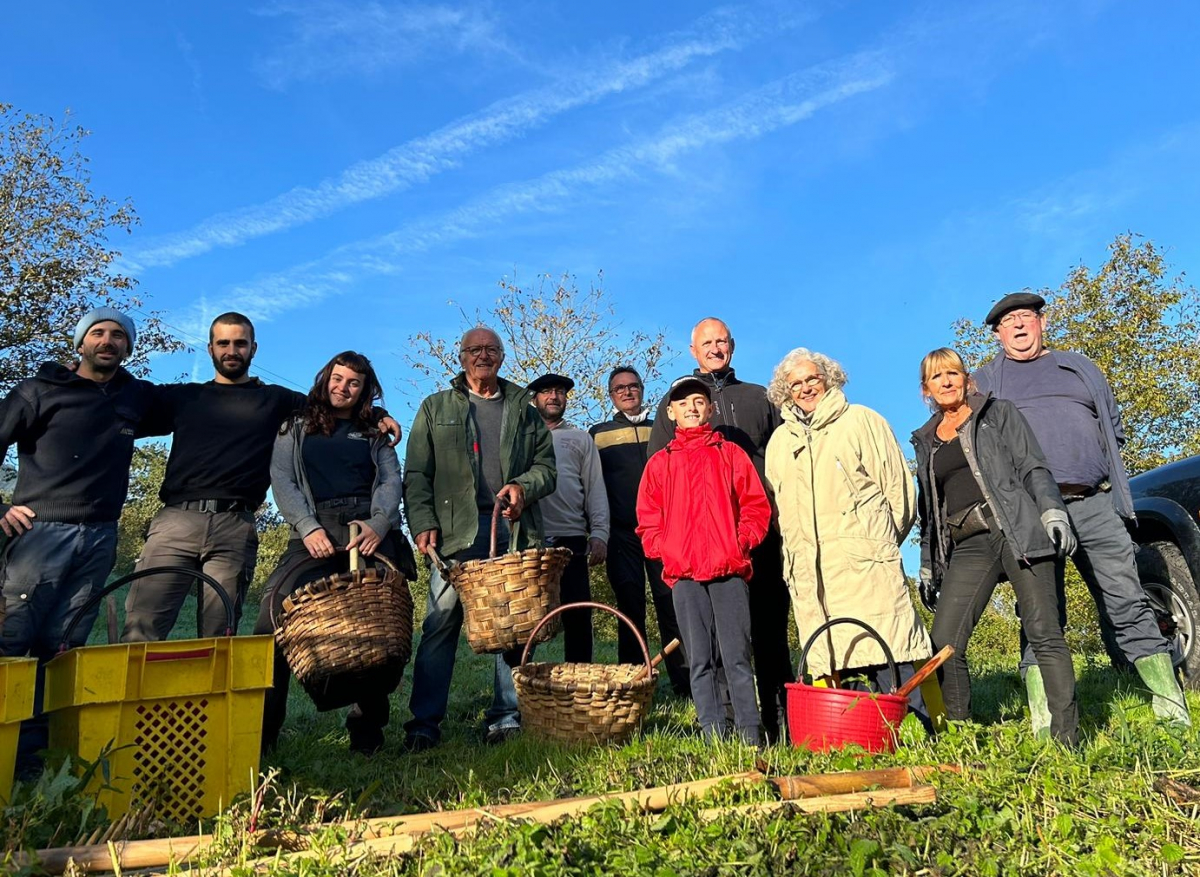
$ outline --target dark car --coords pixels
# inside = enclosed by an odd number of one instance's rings
[[[1200,597],[1195,586],[1200,579],[1200,456],[1192,456],[1140,474],[1130,480],[1137,521],[1130,531],[1138,546],[1137,557],[1139,575],[1164,633],[1173,642],[1174,659],[1185,687],[1200,690],[1200,643],[1196,640],[1200,623]]]

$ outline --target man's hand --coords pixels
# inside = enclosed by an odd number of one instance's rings
[[[438,543],[438,531],[435,529],[430,529],[416,534],[415,541],[418,552],[423,555],[427,555],[428,551],[431,547],[436,550]]]
[[[368,557],[373,556],[381,543],[382,537],[378,534],[364,521],[355,521],[351,524],[356,524],[360,527],[358,535],[353,538],[347,546],[347,550],[358,548],[362,555]]]
[[[597,566],[601,564],[606,560],[607,552],[607,547],[605,542],[595,537],[589,537],[587,549],[588,566]]]
[[[33,520],[37,515],[27,506],[10,506],[0,520],[0,528],[9,538],[14,538],[32,529]]]
[[[332,557],[335,552],[335,548],[324,529],[320,528],[305,536],[303,541],[311,556],[315,559],[322,559]]]
[[[389,415],[380,419],[377,425],[380,431],[387,434],[391,437],[389,441],[389,446],[394,447],[399,444],[402,436],[402,429],[399,423]]]
[[[1061,559],[1074,553],[1077,547],[1077,543],[1067,511],[1056,509],[1050,509],[1043,513],[1041,518],[1045,531],[1056,549],[1057,557]]]
[[[515,483],[508,483],[497,494],[497,498],[504,501],[503,516],[510,521],[516,521],[520,516],[525,506],[525,496],[523,487]]]

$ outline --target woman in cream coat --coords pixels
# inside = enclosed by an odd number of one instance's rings
[[[848,403],[842,389],[847,379],[839,363],[821,354],[797,347],[776,368],[767,394],[780,407],[783,423],[771,436],[766,453],[766,476],[774,495],[783,542],[783,560],[801,643],[829,618],[853,617],[873,627],[888,644],[897,663],[902,683],[913,674],[912,662],[930,657],[930,640],[913,605],[906,582],[899,548],[914,523],[916,495],[913,480],[898,442],[886,421],[872,409]],[[839,624],[820,636],[808,654],[808,671],[815,677],[837,674],[851,688],[869,679],[881,691],[891,691],[892,682],[881,647],[858,626]],[[910,708],[929,727],[925,704],[918,689],[910,698]]]

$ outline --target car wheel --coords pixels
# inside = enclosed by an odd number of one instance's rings
[[[1197,638],[1200,631],[1200,599],[1185,559],[1177,546],[1170,542],[1160,541],[1140,546],[1137,555],[1139,577],[1150,602],[1160,629],[1172,645],[1172,656],[1185,688],[1200,690],[1200,642]]]

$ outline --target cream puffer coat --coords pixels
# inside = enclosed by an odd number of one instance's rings
[[[899,548],[914,523],[916,495],[912,478],[900,447],[889,425],[877,412],[860,405],[850,405],[840,389],[831,389],[821,398],[807,425],[790,403],[782,408],[783,425],[774,432],[766,450],[766,475],[774,494],[783,542],[783,563],[802,644],[828,618],[848,616],[861,620],[879,631],[899,664],[930,657],[931,643],[909,595]],[[881,648],[857,626],[840,625],[820,637],[808,655],[808,672],[825,676],[831,672],[829,650],[831,640],[837,670],[887,663]]]

